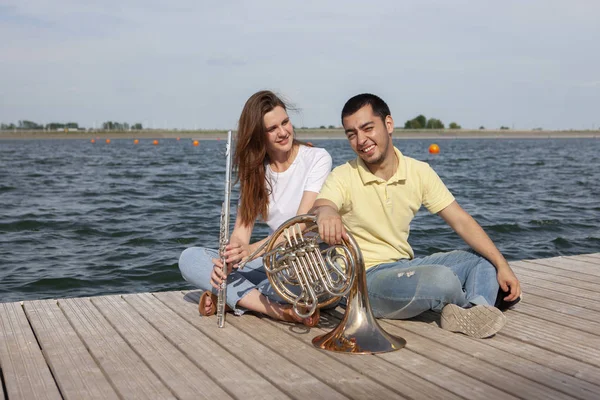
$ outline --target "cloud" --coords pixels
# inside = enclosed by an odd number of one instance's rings
[[[591,119],[589,104],[600,101],[593,92],[564,104],[564,99],[576,78],[585,87],[598,87],[595,66],[600,65],[600,54],[594,52],[600,33],[595,17],[600,13],[600,3],[582,0],[569,3],[554,0],[510,1],[413,1],[375,0],[371,2],[351,0],[288,2],[270,0],[217,2],[182,0],[173,5],[157,0],[111,0],[84,2],[77,0],[4,0],[0,10],[0,37],[9,39],[0,41],[0,76],[2,120],[69,119],[87,125],[102,118],[122,120],[166,119],[178,127],[194,126],[228,128],[235,124],[245,100],[255,91],[267,87],[284,94],[303,110],[300,124],[308,126],[338,124],[339,110],[347,98],[364,90],[382,95],[392,107],[395,119],[404,120],[419,112],[468,126],[511,124],[525,128],[531,123],[548,127],[569,127],[570,121]]]
[[[231,66],[235,67],[239,67],[243,66],[247,64],[248,63],[243,60],[225,56],[223,57],[211,58],[206,61],[206,64],[210,66],[227,67]]]
[[[577,86],[589,88],[600,87],[600,80],[596,81],[592,81],[579,83]]]

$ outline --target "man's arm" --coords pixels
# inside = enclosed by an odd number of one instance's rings
[[[507,262],[489,237],[477,222],[455,201],[438,213],[455,232],[474,250],[492,263],[497,270],[497,278],[501,288],[506,292],[510,291],[510,294],[503,299],[509,302],[516,299],[521,295],[520,283]]]
[[[325,199],[317,199],[314,204],[313,208],[308,212],[317,216],[317,224],[319,228],[319,233],[323,241],[331,245],[341,243],[343,238],[347,240],[348,238],[345,228],[343,224],[336,205],[332,201]]]

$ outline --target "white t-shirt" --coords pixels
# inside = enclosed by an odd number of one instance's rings
[[[273,172],[267,163],[266,168],[266,179],[271,182],[272,192],[269,197],[268,216],[267,223],[272,233],[284,222],[296,215],[304,192],[307,191],[319,193],[322,186],[332,168],[332,158],[325,149],[300,145],[298,153],[291,166],[284,172]]]

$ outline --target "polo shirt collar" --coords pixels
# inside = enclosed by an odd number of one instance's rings
[[[398,166],[395,174],[386,182],[391,183],[406,180],[407,173],[406,169],[406,161],[404,157],[400,151],[394,145],[394,150],[398,160]],[[385,182],[384,180],[372,174],[364,162],[360,157],[357,157],[358,172],[364,185],[373,182]]]

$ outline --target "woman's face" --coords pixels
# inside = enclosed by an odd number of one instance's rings
[[[266,129],[267,141],[267,149],[268,153],[288,152],[292,149],[294,132],[292,124],[286,111],[283,107],[278,106],[264,115],[263,122]]]

